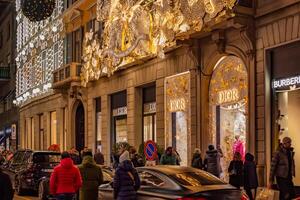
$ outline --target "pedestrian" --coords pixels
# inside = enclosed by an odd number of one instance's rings
[[[256,169],[256,164],[254,161],[254,157],[252,154],[248,153],[245,155],[244,170],[244,188],[250,200],[254,200],[256,196],[256,192],[258,185],[258,179]]]
[[[176,165],[180,165],[181,159],[180,155],[174,147],[173,150],[173,155],[175,155],[176,159]]]
[[[276,151],[273,155],[271,163],[271,167],[269,179],[269,183],[268,187],[271,189],[273,183],[276,176],[276,180],[278,188],[280,192],[280,200],[289,200],[294,198],[295,197],[295,193],[293,181],[293,177],[295,176],[295,165],[294,156],[295,152],[294,152],[292,147],[291,146],[292,141],[290,137],[286,137],[282,139],[282,144],[280,144]]]
[[[70,157],[73,161],[74,164],[77,165],[81,163],[81,159],[79,153],[75,148],[76,147],[72,147],[69,152],[70,156]]]
[[[217,177],[220,177],[221,169],[220,162],[220,158],[222,155],[219,151],[215,149],[214,145],[209,145],[207,150],[206,153],[204,161],[204,170],[212,174]]]
[[[96,149],[96,153],[94,155],[94,159],[96,163],[96,164],[103,165],[104,165],[104,156],[101,152],[100,149]]]
[[[113,182],[114,196],[115,199],[120,200],[136,200],[137,196],[136,192],[140,187],[140,180],[137,172],[129,158],[129,153],[128,151],[124,151],[120,157],[119,159],[119,163],[120,163],[116,171]]]
[[[76,196],[76,194],[81,186],[82,186],[82,180],[81,175],[79,170],[75,165],[74,167],[73,161],[70,157],[70,154],[67,152],[63,152],[61,155],[61,161],[59,165],[55,167],[53,173],[51,174],[50,181],[50,193],[55,196],[58,200],[73,200]]]
[[[79,169],[81,174],[82,180],[82,187],[80,188],[79,195],[79,200],[97,200],[98,198],[98,188],[102,183],[103,185],[103,174],[100,166],[98,166],[95,162],[91,151],[87,151],[83,153],[83,159],[82,164],[78,166]]]
[[[130,158],[135,168],[136,167],[140,167],[144,166],[143,158],[137,154],[136,149],[134,147],[130,147],[129,151],[130,155]]]
[[[171,147],[167,147],[167,149],[166,149],[164,154],[162,155],[160,160],[160,164],[165,165],[176,165],[176,157],[173,153],[173,148]]]
[[[192,167],[199,169],[202,169],[203,167],[202,159],[201,154],[201,150],[199,148],[195,148],[192,160]]]
[[[240,188],[243,184],[243,163],[241,155],[239,152],[235,152],[233,160],[231,161],[228,169],[229,177],[229,184],[230,184],[240,189]]]
[[[13,200],[14,192],[14,190],[13,190],[11,181],[9,175],[5,174],[7,173],[2,172],[2,170],[0,167],[0,199],[3,200]]]

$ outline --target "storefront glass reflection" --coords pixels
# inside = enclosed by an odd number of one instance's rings
[[[216,66],[210,84],[210,142],[216,146],[220,147],[223,153],[223,157],[221,159],[221,167],[222,169],[221,178],[228,182],[228,173],[227,173],[229,164],[232,159],[235,152],[239,152],[244,160],[246,150],[247,134],[247,120],[248,98],[248,89],[247,84],[248,80],[246,68],[241,60],[234,56],[229,56],[227,57],[223,57]]]

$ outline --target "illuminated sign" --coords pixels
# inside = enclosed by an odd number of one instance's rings
[[[279,90],[292,90],[298,88],[296,87],[300,85],[300,75],[294,77],[292,77],[281,79],[277,79],[273,80],[273,84],[272,84],[274,89]]]
[[[238,89],[234,88],[235,89],[224,90],[219,92],[218,95],[218,103],[220,104],[232,102],[240,100],[239,99],[239,93]]]
[[[154,102],[150,103],[144,104],[144,114],[155,113],[156,111],[156,104],[157,103]]]
[[[170,112],[184,111],[186,108],[186,103],[184,98],[179,98],[177,99],[173,99],[169,101],[169,108]]]
[[[126,107],[121,107],[113,110],[113,116],[116,116],[127,115],[127,107],[125,106]]]

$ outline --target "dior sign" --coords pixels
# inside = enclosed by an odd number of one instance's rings
[[[169,108],[170,112],[184,111],[186,108],[186,103],[184,98],[177,98],[179,99],[174,99],[170,100],[169,104]]]
[[[232,102],[238,101],[240,97],[239,96],[239,90],[236,88],[232,88],[234,89],[224,90],[219,92],[218,95],[218,103],[221,104]]]

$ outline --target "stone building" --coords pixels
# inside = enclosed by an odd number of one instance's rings
[[[0,2],[0,67],[0,143],[1,149],[8,149],[15,150],[17,147],[17,134],[16,134],[18,126],[18,109],[13,103],[16,94],[15,86],[15,82],[16,68],[14,59],[15,57],[15,51],[16,39],[14,34],[16,25],[15,18],[15,6],[13,2]]]
[[[239,151],[243,157],[246,152],[252,152],[256,157],[261,186],[266,184],[270,165],[271,153],[275,150],[279,140],[288,134],[296,142],[298,101],[299,71],[297,56],[299,52],[299,1],[292,0],[232,1],[196,1],[181,7],[187,0],[175,5],[161,4],[148,4],[128,5],[117,2],[109,6],[98,1],[78,0],[69,5],[69,1],[65,2],[65,9],[61,16],[64,28],[62,32],[64,39],[64,63],[53,70],[53,78],[51,94],[39,96],[21,103],[20,124],[24,147],[40,148],[41,146],[30,146],[25,141],[33,137],[37,141],[44,137],[44,148],[54,143],[60,144],[62,149],[68,149],[73,146],[80,150],[86,147],[94,149],[99,147],[105,155],[106,164],[110,164],[110,157],[113,146],[118,142],[126,141],[137,148],[145,141],[154,139],[160,147],[174,146],[181,155],[183,165],[190,165],[193,148],[201,148],[204,153],[210,143],[223,150],[224,156],[221,161],[223,171],[222,178],[227,180],[227,168],[234,152]],[[145,14],[149,6],[155,10],[150,16]],[[299,163],[299,156],[295,163]],[[295,185],[299,185],[298,178]],[[163,19],[160,24],[158,19]]]

